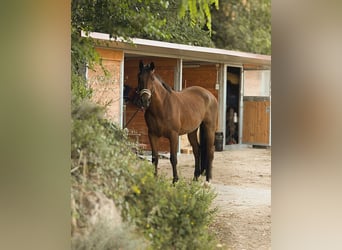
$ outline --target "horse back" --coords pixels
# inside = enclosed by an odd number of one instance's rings
[[[217,110],[218,106],[216,97],[209,91],[206,89],[202,87],[198,86],[193,86],[188,88],[187,88],[179,92],[179,98],[181,99],[181,103],[184,111],[187,106],[191,106],[191,111],[200,112],[198,111],[209,112],[217,112]]]
[[[203,121],[213,124],[217,122],[217,101],[215,96],[207,90],[198,86],[193,86],[182,90],[184,91],[177,92],[173,91],[169,96],[168,94],[159,105],[158,110],[146,110],[145,115],[145,119],[149,129],[149,133],[153,133],[159,137],[163,136],[168,138],[171,132],[175,131],[181,135],[191,132],[198,128]]]
[[[199,126],[201,122],[205,121],[209,123],[217,123],[217,119],[218,105],[216,97],[209,91],[199,86],[192,86],[181,91],[177,93],[179,95],[177,96],[179,103],[179,114],[182,121],[183,127],[187,124],[191,123],[194,126]]]
[[[216,101],[216,98],[211,92],[204,88],[199,86],[193,86],[186,88],[179,92],[182,97],[185,98],[194,98],[198,100],[198,102],[204,101],[205,103],[214,102]],[[200,100],[201,98],[202,100]]]

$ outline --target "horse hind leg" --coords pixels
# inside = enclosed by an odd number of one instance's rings
[[[204,133],[202,135],[203,142],[201,142],[201,148],[202,146],[205,150],[200,154],[205,154],[204,158],[203,156],[205,166],[202,166],[202,168],[205,168],[206,172],[206,181],[209,182],[212,178],[212,165],[214,157],[214,152],[215,128],[211,126],[210,127],[210,123],[208,124],[203,123],[201,126],[202,132],[200,133]]]
[[[197,135],[197,130],[199,129],[196,129],[196,130],[192,132],[187,135],[190,143],[192,147],[193,151],[193,154],[195,159],[195,163],[194,180],[198,181],[197,180],[201,173],[200,172],[200,166],[199,159],[200,155],[199,146]]]
[[[208,181],[209,182],[212,178],[212,165],[214,157],[214,141],[215,135],[216,134],[212,135],[210,133],[207,144],[208,160],[208,165],[206,175],[206,181]]]
[[[201,127],[201,131],[203,128],[204,145],[205,143],[206,151],[205,149],[206,155],[206,181],[209,182],[212,178],[212,165],[214,157],[214,153],[215,149],[214,148],[215,132],[217,128],[218,112],[218,107],[217,102],[215,98],[214,97],[211,103],[209,112],[207,114],[206,119],[202,122]],[[201,148],[202,146],[202,141],[201,143]]]
[[[212,178],[212,172],[214,156],[214,140],[212,140],[210,139],[207,145],[208,146],[207,151],[208,149],[208,166],[206,174],[206,180],[209,182]]]

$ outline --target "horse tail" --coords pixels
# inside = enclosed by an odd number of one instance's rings
[[[207,144],[206,132],[205,126],[202,121],[200,128],[200,172],[202,176],[204,173],[204,171],[207,171],[208,163],[208,156],[207,151],[208,153]]]

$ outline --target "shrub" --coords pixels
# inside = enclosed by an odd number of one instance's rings
[[[72,82],[71,87],[71,91],[74,101],[80,102],[80,101],[91,97],[92,93],[92,89],[88,88],[86,85],[86,80],[84,76],[73,73],[72,72],[71,79]]]
[[[153,172],[154,167],[149,162],[140,160],[136,156],[132,151],[133,144],[129,142],[126,134],[117,126],[102,118],[103,109],[85,100],[79,102],[75,102],[72,107],[71,159],[72,195],[75,204],[72,213],[74,224],[79,227],[87,227],[87,214],[82,203],[82,195],[92,191],[101,192],[109,198],[113,199],[116,205],[121,209],[123,217],[127,222],[135,225],[137,230],[149,241],[151,249],[213,249],[215,245],[215,240],[208,228],[215,211],[211,206],[215,193],[210,189],[203,188],[198,182],[188,182],[182,179],[173,186],[170,180],[163,176],[155,178]],[[96,249],[110,249],[117,236],[114,232],[108,239],[108,234],[99,234],[89,234],[89,238],[83,238],[73,239],[77,242],[74,249],[88,249],[80,246],[91,245]],[[95,244],[95,242],[103,242],[103,244]],[[142,249],[148,245],[141,245]]]
[[[93,250],[97,249],[106,250],[118,250],[122,249],[129,250],[134,250],[145,249],[148,245],[146,241],[145,241],[138,235],[128,226],[126,225],[115,227],[107,222],[103,221],[96,224],[87,235],[79,235],[72,238],[71,244],[71,248],[75,250]]]
[[[75,203],[72,209],[72,220],[76,231],[87,227],[87,215],[85,207],[83,203],[83,196],[92,191],[100,192],[104,194],[109,198],[113,199],[116,205],[120,207],[123,201],[123,197],[130,185],[131,184],[125,182],[130,180],[131,171],[129,169],[130,165],[136,164],[137,160],[135,156],[130,153],[130,144],[127,140],[127,136],[120,128],[104,119],[102,115],[104,109],[86,100],[79,102],[73,102],[72,110],[71,137],[71,190],[72,199]]]
[[[151,241],[152,249],[213,249],[216,244],[213,236],[208,228],[216,209],[211,208],[211,204],[216,195],[212,190],[203,188],[198,182],[193,182],[189,183],[181,178],[175,185],[172,185],[170,180],[162,176],[157,179],[153,176],[152,172],[147,169],[145,173],[141,173],[135,176],[136,179],[135,184],[132,188],[130,193],[126,195],[126,200],[129,205],[129,209],[125,211],[124,217],[134,222],[143,232],[146,237]]]
[[[71,154],[71,169],[73,184],[78,185],[83,184],[83,188],[87,187],[91,190],[100,190],[108,196],[114,198],[116,203],[121,203],[123,195],[127,192],[127,186],[130,184],[124,183],[129,180],[131,174],[129,168],[132,165],[137,164],[137,160],[134,154],[130,153],[132,144],[128,142],[126,134],[115,124],[108,122],[102,115],[104,109],[87,101],[84,101],[77,105],[75,103],[72,112]]]

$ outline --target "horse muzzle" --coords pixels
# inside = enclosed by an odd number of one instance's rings
[[[151,92],[149,89],[142,89],[140,92],[140,96],[142,103],[142,104],[145,109],[149,107],[151,100],[152,93]]]

